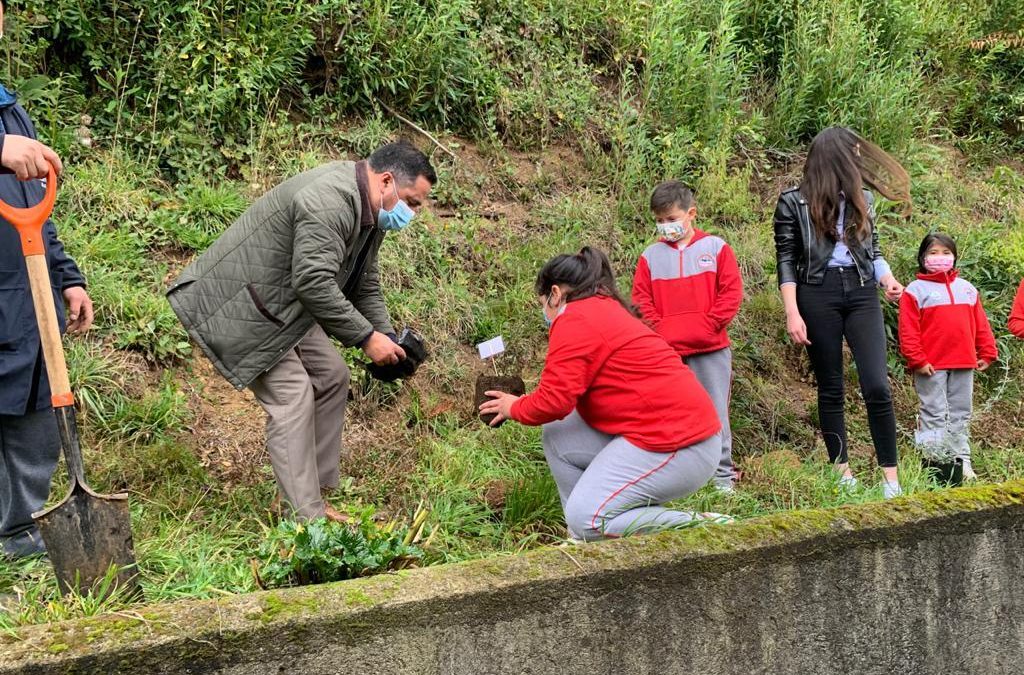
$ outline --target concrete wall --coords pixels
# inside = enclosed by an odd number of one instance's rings
[[[310,673],[538,674],[701,673],[878,673],[1024,673],[1024,482],[917,495],[892,502],[784,514],[740,523],[472,562],[309,588],[140,608],[139,612],[26,628],[15,637],[0,635],[0,673],[218,673],[231,674]]]

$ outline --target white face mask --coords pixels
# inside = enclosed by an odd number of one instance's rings
[[[686,234],[687,228],[684,222],[679,220],[662,223],[656,223],[657,232],[660,238],[666,241],[675,242],[681,240]]]

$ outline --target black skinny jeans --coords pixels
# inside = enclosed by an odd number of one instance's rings
[[[827,269],[822,285],[797,284],[797,302],[800,313],[807,326],[807,334],[810,344],[807,349],[818,384],[818,409],[822,433],[830,459],[834,463],[848,463],[848,445],[844,416],[845,401],[842,345],[844,336],[849,345],[857,367],[861,389],[866,404],[869,426],[879,465],[883,467],[897,466],[897,439],[896,422],[888,376],[883,316],[877,289],[873,282],[861,283],[855,267]]]

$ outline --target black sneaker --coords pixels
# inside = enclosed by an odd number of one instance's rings
[[[3,539],[2,550],[2,556],[7,559],[14,560],[46,554],[46,548],[44,543],[38,530],[33,529],[11,537]]]

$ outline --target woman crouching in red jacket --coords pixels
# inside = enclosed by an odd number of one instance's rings
[[[600,251],[586,246],[577,255],[557,255],[540,270],[536,284],[545,322],[549,325],[549,348],[538,388],[522,397],[495,391],[486,392],[493,398],[480,406],[481,413],[497,413],[492,425],[508,418],[530,426],[543,425],[543,447],[560,495],[569,531],[572,538],[589,540],[681,526],[701,519],[728,520],[718,514],[699,514],[670,510],[661,504],[694,493],[712,479],[721,454],[720,424],[712,401],[672,348],[632,313],[619,294],[608,258]]]

